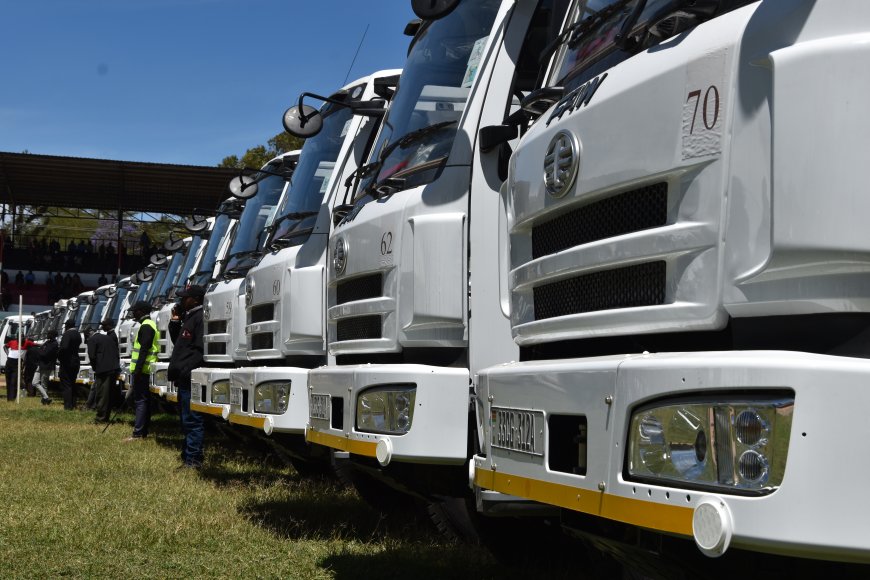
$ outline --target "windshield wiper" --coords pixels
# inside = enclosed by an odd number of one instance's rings
[[[425,137],[458,122],[456,120],[440,122],[408,133],[397,141],[391,144],[380,153],[379,158],[383,162],[396,148],[401,147],[403,148]]]
[[[310,235],[314,230],[314,226],[292,231],[285,234],[280,238],[273,240],[269,248],[273,250],[278,250],[284,247],[288,247],[293,238]]]
[[[570,48],[572,48],[590,32],[596,28],[608,18],[620,10],[632,0],[618,0],[614,3],[604,7],[596,12],[592,12],[588,17],[577,22],[569,26],[544,48],[539,58],[539,64],[543,64],[552,54],[556,49],[567,41]],[[645,4],[645,0],[639,0],[639,4]]]
[[[271,235],[274,235],[278,228],[279,224],[287,220],[301,220],[310,217],[315,216],[319,214],[319,210],[314,211],[292,212],[281,216],[275,219],[269,227]],[[275,242],[273,238],[272,242]]]

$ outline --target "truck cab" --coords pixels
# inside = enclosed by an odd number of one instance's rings
[[[483,127],[503,123],[506,116],[519,109],[519,99],[537,88],[544,68],[537,60],[563,21],[565,2],[509,1],[459,2],[448,13],[432,16],[419,25],[390,108],[370,159],[354,189],[353,208],[338,221],[330,236],[327,281],[328,351],[335,363],[311,370],[308,441],[349,453],[354,466],[394,488],[408,490],[429,502],[468,497],[468,461],[479,440],[474,408],[476,372],[491,365],[517,359],[518,349],[512,340],[499,277],[498,224],[503,211],[499,196],[509,151],[482,148],[477,132]]]
[[[863,234],[870,198],[862,194],[870,113],[852,107],[851,95],[867,93],[870,77],[862,72],[870,52],[870,6],[865,2],[574,2],[545,85],[559,98],[530,125],[513,153],[503,195],[506,211],[499,237],[505,245],[504,272],[513,338],[520,349],[518,361],[480,372],[478,404],[485,442],[473,460],[472,478],[479,488],[510,493],[560,508],[563,525],[628,560],[653,559],[671,569],[700,566],[704,576],[768,553],[822,560],[870,561],[870,528],[859,505],[870,470],[864,461],[852,461],[841,442],[863,440],[870,397],[866,340],[870,307],[864,286],[870,269],[870,239]],[[699,555],[724,558],[712,566]]]
[[[230,183],[230,192],[244,203],[237,224],[220,249],[222,257],[207,291],[203,305],[205,366],[192,372],[191,410],[226,418],[229,412],[229,375],[231,368],[237,364],[246,364],[248,339],[244,327],[245,298],[244,278],[250,269],[257,264],[264,251],[268,228],[274,218],[282,194],[296,166],[299,153],[294,151],[275,158],[258,171],[244,173]]]
[[[311,449],[305,445],[304,435],[308,419],[308,370],[326,363],[324,306],[328,235],[331,227],[333,209],[344,201],[345,183],[366,159],[381,121],[386,100],[392,95],[400,70],[385,70],[357,79],[336,92],[316,114],[322,126],[317,134],[308,136],[302,149],[292,183],[283,196],[269,234],[268,252],[246,277],[246,331],[249,341],[247,358],[253,366],[234,369],[230,375],[230,405],[229,422],[254,428],[274,436],[296,460],[309,458]],[[318,445],[318,454],[329,457]]]

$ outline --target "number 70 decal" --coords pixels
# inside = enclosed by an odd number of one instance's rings
[[[685,91],[682,98],[682,160],[721,154],[724,129],[726,125],[727,99],[730,56],[726,49],[708,55],[688,64]]]

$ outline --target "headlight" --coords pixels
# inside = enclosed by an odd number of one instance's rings
[[[400,435],[409,432],[412,423],[415,403],[416,385],[391,385],[371,388],[364,391],[358,396],[356,410],[356,428],[360,431],[394,434]]]
[[[216,381],[212,384],[211,395],[211,403],[216,404],[229,404],[230,394],[230,384],[229,380],[219,380],[221,381]]]
[[[157,386],[164,386],[164,387],[168,385],[167,372],[166,368],[165,369],[157,370],[154,374],[154,385]]]
[[[761,399],[729,399],[723,397],[715,401],[692,400],[682,403],[662,402],[636,410],[631,417],[628,445],[628,478],[673,482],[717,490],[765,493],[774,490],[782,481],[790,436],[794,399],[789,397]]]
[[[86,368],[80,370],[78,374],[78,379],[84,380],[88,380],[90,371]]]
[[[255,389],[254,411],[259,413],[282,414],[287,411],[289,399],[291,383],[289,382],[268,382],[257,385]]]

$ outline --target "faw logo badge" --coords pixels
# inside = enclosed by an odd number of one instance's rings
[[[579,166],[579,144],[575,136],[567,131],[559,131],[550,142],[544,161],[544,180],[547,193],[553,197],[558,198],[564,196],[573,185],[577,175]]]

